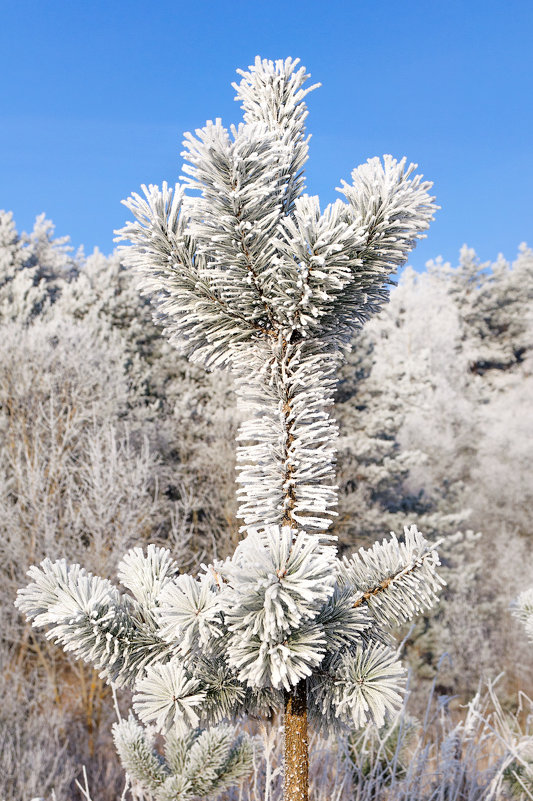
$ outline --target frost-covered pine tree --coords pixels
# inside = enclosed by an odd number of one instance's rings
[[[297,60],[269,61],[258,59],[234,86],[244,111],[244,122],[228,131],[218,119],[185,138],[184,182],[174,188],[151,186],[125,203],[137,219],[120,232],[132,245],[124,250],[127,261],[140,270],[170,339],[183,354],[210,369],[231,368],[243,421],[238,434],[238,491],[243,537],[232,557],[203,567],[198,577],[181,573],[165,548],[132,549],[122,560],[118,574],[125,591],[75,565],[47,560],[30,570],[31,584],[19,593],[17,605],[37,625],[48,626],[48,636],[94,665],[111,683],[133,687],[133,710],[146,729],[133,717],[115,726],[115,743],[126,771],[157,799],[186,799],[219,791],[250,770],[252,743],[228,724],[244,714],[267,715],[283,709],[285,740],[285,796],[288,801],[303,801],[308,798],[307,714],[323,729],[380,725],[401,703],[404,672],[389,630],[434,603],[440,584],[437,553],[413,526],[341,561],[328,531],[337,501],[334,474],[336,427],[331,411],[337,373],[353,333],[386,301],[389,277],[428,228],[435,209],[430,187],[405,160],[373,158],[352,172],[352,184],[342,183],[340,199],[321,212],[318,199],[303,193],[309,139],[305,135],[307,75]],[[153,748],[153,734],[167,734],[165,757]]]
[[[46,313],[60,293],[63,286],[76,272],[76,261],[70,255],[69,237],[54,238],[54,224],[42,214],[37,217],[31,233],[19,235],[14,222],[12,213],[0,209],[0,323],[15,321],[25,324]],[[82,254],[77,254],[78,261]]]

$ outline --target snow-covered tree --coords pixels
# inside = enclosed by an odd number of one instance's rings
[[[48,636],[80,658],[93,663],[109,682],[133,687],[133,708],[140,721],[167,736],[165,758],[154,750],[149,736],[133,718],[116,726],[114,739],[126,770],[158,799],[181,799],[217,791],[249,770],[253,745],[222,722],[246,714],[261,715],[285,709],[285,793],[287,801],[307,800],[307,712],[321,727],[380,725],[401,703],[404,672],[390,634],[391,628],[432,605],[440,588],[436,552],[414,526],[340,561],[328,530],[338,501],[334,483],[336,425],[331,414],[337,375],[353,334],[386,301],[389,277],[428,228],[435,209],[429,186],[404,160],[373,158],[352,172],[352,184],[342,183],[342,199],[321,210],[318,199],[304,194],[304,165],[307,158],[305,69],[292,59],[274,62],[258,59],[234,86],[244,111],[244,123],[227,131],[219,119],[185,137],[185,179],[176,188],[151,186],[126,202],[136,219],[120,232],[132,245],[124,251],[125,261],[140,270],[172,343],[190,359],[209,368],[232,369],[241,416],[237,454],[242,539],[231,558],[205,566],[198,576],[182,574],[166,548],[131,549],[117,571],[124,590],[64,560],[43,562],[30,570],[31,584],[19,593],[17,605],[38,626],[48,626]]]
[[[403,490],[411,467],[417,464],[419,453],[400,448],[399,437],[403,415],[402,399],[393,380],[384,385],[375,380],[375,341],[368,333],[368,326],[354,337],[346,362],[340,370],[335,402],[336,417],[339,428],[336,481],[339,486],[338,516],[334,523],[334,532],[338,538],[340,547],[350,547],[370,544],[385,529],[393,530],[402,525],[407,513],[414,523],[419,505],[417,497],[411,497]]]
[[[76,271],[76,262],[70,255],[69,237],[54,238],[54,224],[42,214],[37,217],[32,232],[28,234],[19,235],[14,222],[12,213],[0,210],[0,322],[15,321],[27,323],[41,315],[52,305],[59,294],[62,287]]]
[[[238,531],[233,494],[234,466],[234,439],[237,424],[231,377],[224,373],[212,374],[178,354],[161,334],[161,328],[153,321],[150,301],[138,293],[136,276],[116,252],[107,258],[96,249],[80,266],[75,279],[65,284],[53,308],[55,318],[72,318],[90,325],[100,337],[110,342],[118,336],[124,348],[124,369],[128,382],[128,420],[131,426],[149,440],[151,448],[159,457],[157,477],[160,502],[167,505],[166,517],[178,515],[191,532],[191,547],[198,554],[205,552],[227,555],[235,546],[230,543]],[[217,469],[213,470],[213,449],[217,454]]]
[[[392,294],[391,303],[360,332],[353,339],[351,352],[341,370],[335,402],[336,415],[339,426],[337,481],[339,485],[339,515],[333,526],[341,547],[368,545],[384,528],[397,529],[407,517],[430,535],[455,533],[466,516],[454,497],[452,482],[440,483],[420,480],[425,474],[425,467],[434,454],[427,454],[428,424],[434,407],[424,396],[429,393],[432,401],[438,372],[434,360],[428,357],[430,337],[426,338],[426,348],[419,347],[415,330],[417,317],[427,323],[426,306],[427,298],[414,290],[415,302],[409,305],[409,314],[405,320],[397,312],[404,305],[396,299],[405,295],[404,285],[400,285]],[[459,398],[458,409],[452,408],[444,420],[434,420],[436,436],[447,426],[447,417],[458,416],[465,406],[464,399]],[[406,438],[406,431],[417,433],[416,420],[420,428],[420,437]],[[444,357],[439,365],[449,367]]]
[[[440,469],[450,478],[453,470],[459,469],[465,489],[463,501],[477,513],[490,505],[500,522],[527,532],[530,524],[515,514],[529,505],[531,494],[527,477],[527,444],[531,437],[531,417],[527,412],[527,399],[531,392],[531,363],[533,351],[533,254],[525,245],[521,245],[516,259],[512,264],[500,257],[494,262],[481,263],[472,248],[462,247],[457,268],[437,262],[429,263],[429,273],[420,279],[419,290],[431,281],[451,302],[456,319],[453,335],[453,354],[447,354],[447,368],[441,362],[436,371],[440,379],[442,403],[446,404],[451,425],[447,437],[440,440]],[[419,442],[430,426],[418,425]],[[428,465],[428,475],[434,476],[434,461]],[[433,413],[431,431],[432,444],[435,436]],[[405,441],[413,439],[408,433]],[[443,341],[441,351],[446,353]]]
[[[397,458],[377,465],[384,488],[395,486],[393,470],[397,461],[409,457],[408,471],[391,496],[397,504],[404,498],[421,498],[413,519],[424,531],[440,531],[446,538],[441,551],[446,565],[446,603],[425,623],[423,637],[417,636],[409,650],[418,675],[434,675],[443,650],[450,654],[454,665],[440,670],[440,687],[465,697],[475,691],[480,675],[493,676],[507,663],[506,653],[519,647],[513,628],[505,625],[505,602],[512,600],[513,575],[517,580],[527,580],[532,420],[528,405],[531,394],[530,351],[527,346],[530,324],[531,252],[523,245],[514,264],[500,260],[482,265],[471,249],[461,249],[459,264],[453,268],[439,260],[429,264],[427,272],[418,274],[408,268],[391,294],[391,302],[364,328],[372,348],[368,378],[361,382],[374,393],[373,413],[364,408],[368,432],[376,426],[380,440],[387,432],[379,417],[391,420],[395,439],[386,443],[397,448]],[[513,660],[506,673],[512,674],[522,659]],[[423,632],[422,621],[417,622],[415,635]],[[349,402],[347,413],[355,417]]]

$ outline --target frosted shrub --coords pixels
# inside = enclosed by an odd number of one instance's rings
[[[23,331],[19,325],[4,326],[0,352],[0,420],[3,481],[1,485],[0,518],[7,537],[2,542],[4,568],[11,562],[17,572],[27,559],[41,558],[44,553],[69,553],[71,557],[88,557],[88,550],[96,550],[94,565],[105,570],[105,553],[142,538],[150,517],[150,485],[155,465],[148,453],[132,448],[121,420],[126,406],[127,386],[122,369],[122,350],[119,342],[98,342],[92,329],[81,324],[36,323]]]
[[[155,511],[154,458],[145,445],[134,440],[123,420],[127,404],[128,385],[123,372],[124,351],[116,336],[102,338],[89,324],[37,319],[27,326],[19,321],[3,324],[0,344],[0,562],[2,625],[0,644],[2,696],[11,701],[3,704],[0,716],[0,741],[3,761],[0,765],[0,797],[16,801],[29,792],[35,793],[42,778],[41,792],[54,785],[59,801],[66,795],[81,760],[90,761],[89,774],[110,774],[99,763],[106,749],[95,755],[101,721],[107,729],[106,715],[100,706],[108,690],[91,670],[62,656],[37,632],[32,631],[15,612],[12,601],[29,565],[47,555],[81,561],[107,574],[113,571],[125,547],[153,536]],[[43,725],[43,717],[54,727],[53,735]],[[173,543],[177,554],[181,551],[179,539]]]

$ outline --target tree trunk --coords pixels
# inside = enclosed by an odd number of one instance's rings
[[[307,726],[307,697],[306,682],[304,678],[289,692],[285,691],[284,696],[284,801],[308,801],[308,768],[309,764]]]

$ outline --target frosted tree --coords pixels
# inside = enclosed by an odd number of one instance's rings
[[[426,410],[424,402],[425,381],[432,373],[424,374],[433,367],[424,353],[418,352],[410,324],[408,332],[397,314],[382,313],[353,338],[352,349],[340,372],[335,407],[339,431],[336,480],[339,487],[339,505],[333,531],[339,537],[339,547],[369,545],[383,530],[400,528],[407,517],[430,535],[437,533],[441,537],[449,531],[455,532],[462,519],[460,514],[447,514],[453,507],[448,494],[445,505],[442,491],[434,492],[428,482],[421,487],[415,480],[423,473],[429,456],[416,440],[401,442],[408,422],[429,419],[430,408]],[[392,294],[386,311],[399,310],[396,298],[400,292],[400,286]],[[427,319],[425,304],[416,304],[411,310],[414,315]],[[420,368],[415,379],[405,357],[410,350],[410,362]],[[391,347],[395,334],[399,341]],[[441,421],[434,421],[436,429]]]
[[[444,650],[451,655],[454,665],[440,671],[440,685],[465,697],[476,689],[480,673],[496,674],[509,653],[521,647],[513,630],[505,623],[505,602],[510,600],[515,580],[527,579],[527,537],[512,537],[513,531],[525,534],[530,530],[529,511],[531,507],[530,450],[533,420],[528,411],[532,391],[531,360],[531,284],[533,260],[529,249],[522,245],[513,264],[500,259],[482,264],[472,249],[462,247],[457,268],[436,259],[421,275],[405,269],[388,305],[363,331],[374,341],[372,378],[379,393],[378,408],[389,392],[399,408],[394,418],[400,450],[419,452],[419,462],[411,465],[403,488],[430,500],[437,507],[433,524],[427,516],[413,520],[424,530],[439,530],[441,535],[468,526],[461,543],[452,535],[453,547],[440,549],[446,560],[447,599],[410,654],[424,654],[435,662]],[[478,540],[473,533],[484,532]]]
[[[401,397],[388,391],[389,386],[381,387],[373,378],[375,359],[375,341],[368,336],[366,328],[355,337],[346,362],[341,368],[335,400],[336,418],[339,429],[336,482],[339,487],[338,516],[334,523],[334,532],[338,536],[340,547],[347,544],[368,545],[386,528],[394,529],[405,520],[405,509],[410,500],[402,490],[411,464],[416,463],[418,454],[399,449],[398,437],[402,416]],[[414,502],[408,511],[413,512]]]
[[[533,389],[533,252],[522,244],[515,260],[510,263],[501,256],[493,263],[482,265],[485,269],[478,282],[477,289],[469,293],[465,329],[470,362],[470,392],[477,395],[478,426],[483,433],[478,439],[472,473],[472,487],[483,487],[481,492],[471,491],[467,501],[478,517],[487,517],[481,524],[488,530],[515,529],[526,535],[531,527],[529,510],[533,501],[533,493],[529,477],[531,466],[531,439],[533,435],[533,420],[530,413],[531,395]],[[474,252],[462,249],[462,261],[468,258],[479,264]],[[491,516],[485,514],[489,503],[494,510]]]
[[[218,119],[185,138],[185,178],[175,188],[151,186],[125,203],[137,219],[122,230],[121,237],[131,242],[123,257],[141,273],[172,343],[188,358],[211,369],[227,367],[233,372],[242,422],[237,436],[238,494],[243,538],[230,558],[203,567],[198,576],[183,574],[164,548],[133,549],[122,560],[118,574],[124,590],[73,565],[47,560],[30,570],[31,584],[19,593],[17,605],[37,626],[48,626],[48,636],[79,657],[93,663],[109,683],[132,686],[134,717],[115,726],[115,741],[125,769],[157,799],[181,799],[217,792],[249,771],[253,744],[224,722],[246,714],[265,716],[284,710],[286,801],[304,801],[308,795],[307,714],[323,729],[381,724],[401,705],[404,674],[390,629],[431,606],[441,585],[436,551],[413,526],[341,561],[329,531],[337,499],[334,482],[336,426],[331,412],[337,372],[353,334],[387,300],[389,277],[428,228],[435,209],[430,187],[405,160],[373,158],[352,172],[352,184],[342,183],[341,198],[321,212],[318,198],[303,194],[308,141],[305,131],[307,73],[297,60],[269,61],[258,59],[234,86],[244,111],[244,122],[227,130]],[[153,733],[167,734],[165,757],[153,748]]]
[[[398,409],[396,418],[400,423],[398,438],[403,450],[419,453],[418,462],[410,466],[407,488],[417,495],[421,490],[428,499],[446,493],[448,508],[455,506],[457,511],[462,509],[450,499],[460,494],[462,486],[470,480],[474,453],[480,435],[475,403],[469,391],[469,362],[461,346],[462,326],[457,304],[449,292],[448,281],[438,273],[417,274],[409,267],[404,273],[383,314],[371,322],[367,330],[375,341],[372,378],[382,393],[388,392],[395,398]]]
[[[37,217],[31,233],[19,235],[11,212],[0,210],[0,322],[15,321],[27,323],[44,313],[55,301],[63,286],[76,271],[76,262],[70,255],[69,237],[54,238],[54,225],[42,214]]]
[[[471,372],[485,378],[485,385],[498,387],[507,372],[515,372],[530,359],[533,346],[533,315],[532,311],[533,289],[533,252],[522,242],[514,262],[510,263],[500,254],[495,262],[481,262],[473,249],[463,246],[460,251],[459,266],[452,270],[449,264],[441,265],[440,273],[448,279],[449,291],[454,297],[460,310],[464,331],[465,349],[470,360]]]
[[[216,542],[216,553],[226,555],[233,551],[235,544],[232,538],[238,532],[233,494],[234,474],[235,406],[230,373],[214,374],[180,356],[161,334],[161,328],[153,322],[150,301],[138,293],[136,273],[122,262],[117,252],[107,258],[96,250],[86,260],[74,280],[64,286],[60,297],[54,305],[54,314],[62,319],[72,317],[93,326],[109,341],[118,335],[124,347],[124,366],[128,381],[128,416],[130,425],[149,439],[151,448],[158,455],[159,463],[156,477],[160,504],[167,503],[166,516],[172,527],[177,520],[191,535],[191,549],[199,555],[198,564],[202,561],[201,553],[212,552]],[[217,469],[213,470],[213,449],[217,452]]]

